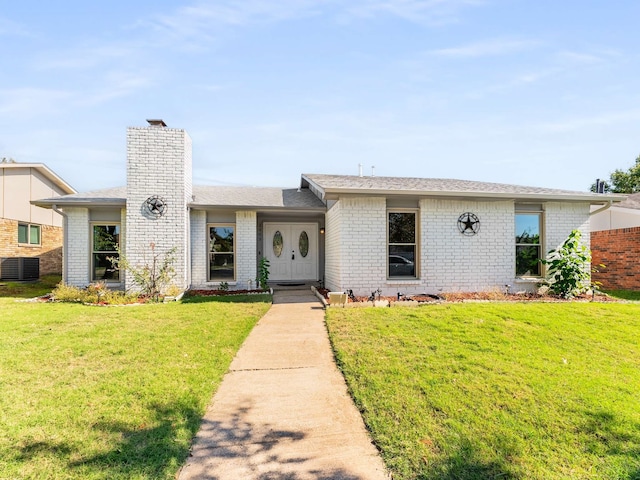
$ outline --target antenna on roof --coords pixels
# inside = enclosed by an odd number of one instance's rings
[[[358,164],[359,170],[359,177],[363,177],[363,167],[362,163],[360,163]]]
[[[375,167],[373,164],[371,168],[372,169],[372,173],[371,176],[374,177],[375,177]]]

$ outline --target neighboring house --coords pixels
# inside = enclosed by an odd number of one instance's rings
[[[64,279],[67,283],[80,286],[103,280],[117,287],[133,287],[132,278],[114,269],[110,259],[124,253],[129,263],[141,265],[149,262],[153,253],[163,253],[175,248],[175,284],[181,288],[214,288],[226,281],[233,290],[255,286],[258,261],[263,256],[270,261],[270,280],[277,283],[321,281],[332,291],[351,289],[358,295],[380,289],[384,294],[505,289],[508,284],[513,291],[533,289],[543,274],[539,260],[550,249],[562,243],[573,229],[581,229],[588,244],[590,207],[624,199],[618,196],[460,180],[347,176],[303,174],[298,189],[240,187],[192,186],[191,140],[185,130],[168,128],[160,119],[149,126],[127,129],[127,186],[34,202],[44,208],[55,205],[65,213],[68,240]]]
[[[603,289],[640,290],[640,192],[628,196],[624,201],[592,215],[591,228],[592,262],[597,268],[593,275],[593,280],[601,283]],[[605,267],[598,267],[601,263]]]
[[[629,195],[622,201],[605,209],[597,209],[592,213],[590,227],[592,232],[606,230],[612,230],[624,228],[640,227],[640,193]]]
[[[19,163],[12,160],[3,159],[0,163],[0,279],[18,279],[37,278],[39,274],[62,273],[62,251],[63,239],[62,216],[51,209],[33,205],[29,202],[36,199],[46,197],[52,198],[77,192],[73,188],[43,164],[27,163]]]

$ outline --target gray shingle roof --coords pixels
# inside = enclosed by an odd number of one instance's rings
[[[625,208],[632,209],[640,210],[640,193],[636,193],[628,196],[625,200],[618,204],[616,204],[616,206]]]
[[[459,196],[499,197],[582,200],[596,202],[605,202],[609,200],[619,201],[624,198],[620,196],[597,194],[586,192],[514,185],[508,184],[451,179],[429,178],[354,176],[314,174],[303,174],[301,185],[319,189],[323,194],[352,193],[374,193]]]
[[[212,207],[243,207],[275,209],[281,208],[292,209],[324,209],[325,207],[322,201],[307,189],[298,190],[293,189],[249,187],[203,186],[195,185],[193,189],[194,199],[190,206],[203,208]],[[56,205],[60,206],[83,205],[101,205],[124,206],[126,202],[126,187],[117,187],[39,200],[35,203],[42,205]]]
[[[126,188],[125,186],[72,194],[62,196],[37,200],[33,203],[37,205],[56,205],[60,206],[71,205],[87,205],[91,204],[120,205],[124,206],[126,203]]]
[[[326,205],[308,189],[287,189],[267,187],[237,187],[215,186],[194,186],[193,191],[195,198],[191,205],[195,207],[202,206],[250,207],[273,208],[314,209],[323,209]]]

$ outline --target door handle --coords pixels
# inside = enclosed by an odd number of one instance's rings
[[[292,251],[292,258],[290,259],[294,260],[295,258],[295,254],[293,250]]]

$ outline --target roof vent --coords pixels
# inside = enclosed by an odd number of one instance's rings
[[[165,122],[161,119],[147,119],[147,123],[148,122],[150,126],[155,127],[165,127],[167,126]]]

